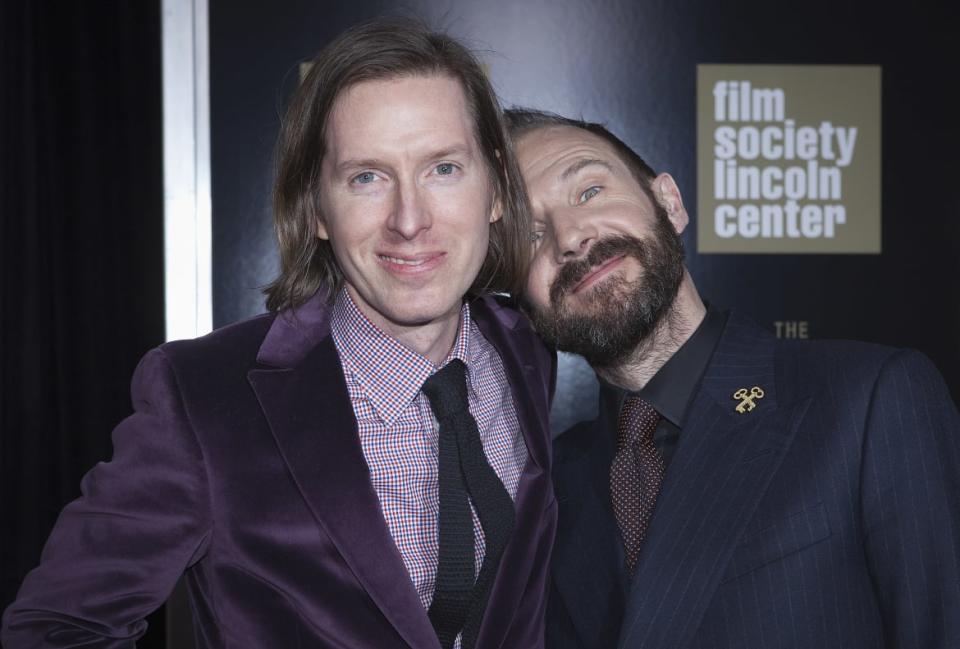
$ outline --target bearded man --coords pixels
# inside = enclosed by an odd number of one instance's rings
[[[704,304],[684,263],[680,235],[689,223],[678,186],[668,174],[657,174],[633,151],[601,126],[536,111],[507,111],[534,217],[534,256],[524,299],[539,334],[560,349],[583,355],[602,382],[598,419],[566,430],[555,442],[554,480],[560,512],[547,617],[547,647],[554,649],[833,648],[960,647],[960,419],[940,375],[928,359],[916,352],[854,342],[778,340],[742,315]]]

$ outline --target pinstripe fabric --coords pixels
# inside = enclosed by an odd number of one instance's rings
[[[851,342],[779,341],[733,313],[692,408],[654,516],[632,589],[626,595],[618,646],[625,649],[816,648],[960,648],[960,419],[940,376],[930,362],[919,353]],[[583,591],[582,567],[558,562],[586,538],[574,521],[588,518],[560,499],[560,523],[548,628],[548,647],[610,647],[593,639],[612,636],[595,611],[581,617],[581,605],[589,608],[592,592],[573,593],[572,583]],[[558,494],[572,492],[568,479],[583,481],[589,461],[582,452],[591,444],[563,435],[557,443],[555,478]],[[733,390],[759,384],[767,393],[753,414],[733,415]],[[573,432],[581,438],[593,431],[583,428]]]

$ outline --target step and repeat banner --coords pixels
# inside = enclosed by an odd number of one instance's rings
[[[739,309],[783,338],[853,338],[920,349],[932,357],[960,398],[960,303],[955,283],[960,276],[958,104],[951,91],[958,55],[956,39],[940,26],[954,24],[947,14],[839,10],[835,3],[811,1],[789,10],[758,2],[589,2],[422,0],[404,3],[399,14],[417,17],[464,40],[479,53],[505,106],[523,105],[605,123],[659,171],[669,171],[678,182],[694,224],[684,235],[688,265],[703,296],[715,304]],[[298,0],[210,1],[211,121],[214,258],[214,325],[219,326],[264,311],[260,289],[276,274],[277,262],[270,212],[273,152],[279,121],[305,61],[340,31],[356,22],[398,9],[385,3],[329,3]],[[553,423],[556,432],[595,413],[596,381],[583,361],[563,356]]]

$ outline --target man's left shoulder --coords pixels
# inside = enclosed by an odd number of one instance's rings
[[[555,386],[557,366],[556,352],[545,344],[536,332],[527,317],[520,309],[515,298],[497,294],[485,294],[470,298],[471,317],[484,336],[497,350],[506,363],[508,355],[518,361],[526,370],[533,369],[539,370],[548,386],[551,397]]]
[[[942,422],[948,428],[959,431],[955,404],[943,376],[930,358],[918,350],[847,340],[806,340],[779,342],[778,389],[782,386],[784,395],[812,396],[820,412],[830,412],[833,408],[854,415],[854,420],[870,421],[895,416],[903,419],[908,411],[913,415],[920,404],[928,415]]]
[[[521,311],[518,301],[509,295],[484,293],[470,297],[469,301],[472,317],[479,322],[491,321],[511,329],[529,327],[529,322]]]
[[[812,371],[823,370],[838,366],[849,368],[853,367],[868,371],[880,367],[888,357],[904,350],[885,345],[855,340],[780,338],[771,331],[736,310],[728,311],[725,329],[725,338],[733,341],[740,350],[751,349],[758,350],[772,347],[777,362],[799,363]]]
[[[517,337],[534,343],[537,348],[547,350],[546,346],[536,333],[527,317],[521,310],[515,299],[508,296],[497,294],[485,294],[473,297],[469,300],[471,317],[489,340],[493,331],[501,331],[512,337]]]
[[[745,342],[753,343],[757,349],[771,348],[778,385],[788,391],[808,392],[812,389],[816,392],[845,390],[851,398],[854,393],[868,397],[877,388],[893,382],[914,378],[931,384],[944,382],[934,363],[924,354],[917,350],[855,340],[833,339],[791,339],[779,338],[736,312],[731,312],[727,327],[741,330],[734,334],[742,350]]]
[[[814,377],[853,380],[875,380],[884,375],[899,375],[908,376],[914,372],[939,376],[939,372],[931,360],[918,350],[853,340],[814,339],[810,340],[777,340],[778,357],[786,362],[793,362],[799,373]]]

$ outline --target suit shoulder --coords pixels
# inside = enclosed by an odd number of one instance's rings
[[[875,384],[882,376],[911,375],[939,377],[939,373],[932,361],[925,355],[917,350],[851,340],[778,340],[780,367],[792,368],[797,377],[826,386],[844,383]]]
[[[493,294],[489,293],[471,297],[469,301],[472,317],[476,320],[490,320],[511,330],[516,329],[522,330],[528,328],[533,329],[515,299],[507,295]]]
[[[732,339],[737,346],[738,352],[746,353],[760,345],[772,344],[778,360],[803,364],[811,369],[821,368],[825,369],[836,366],[871,368],[878,368],[891,356],[904,350],[885,345],[854,340],[836,339],[812,339],[778,338],[770,331],[736,310],[730,310],[724,333],[725,339]]]
[[[496,305],[500,308],[522,313],[520,302],[517,298],[507,294],[497,293],[489,293],[483,295],[481,299],[485,300],[488,303],[492,303]]]
[[[777,346],[781,356],[790,358],[812,369],[820,367],[825,371],[837,367],[875,372],[892,356],[905,350],[889,346],[873,343],[851,340],[838,340],[832,339],[816,340],[778,339]]]
[[[498,294],[486,294],[474,297],[470,301],[472,317],[477,324],[485,323],[496,327],[515,340],[525,343],[517,351],[534,355],[538,363],[547,366],[556,364],[556,352],[545,343],[535,331],[529,320],[512,297]]]
[[[276,313],[266,313],[233,323],[217,329],[206,335],[193,339],[172,341],[160,346],[159,350],[168,358],[173,366],[180,368],[214,367],[224,369],[237,364],[248,367],[254,362],[260,347],[276,316]]]

